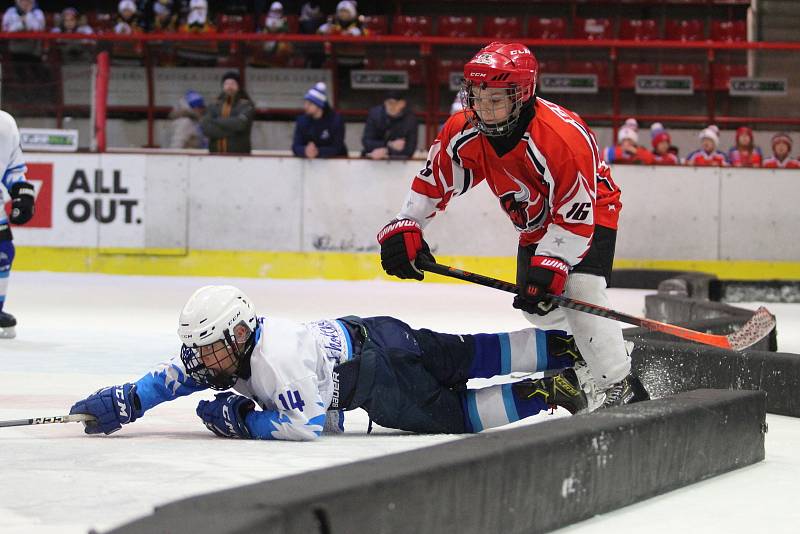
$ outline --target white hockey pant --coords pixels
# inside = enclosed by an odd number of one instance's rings
[[[527,320],[539,328],[563,330],[574,336],[578,349],[588,365],[589,370],[598,387],[602,390],[622,380],[630,373],[631,361],[623,339],[621,326],[617,321],[593,315],[583,312],[560,307],[543,316],[522,312]],[[610,303],[607,295],[605,277],[582,273],[574,273],[569,276],[563,296],[610,308]]]

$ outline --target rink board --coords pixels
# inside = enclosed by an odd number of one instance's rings
[[[764,459],[765,396],[762,392],[699,390],[671,397],[551,422],[482,434],[440,445],[186,499],[157,508],[154,514],[110,531],[117,534],[161,532],[201,534],[210,533],[244,533],[432,532],[468,534],[491,532],[545,532],[661,494]]]

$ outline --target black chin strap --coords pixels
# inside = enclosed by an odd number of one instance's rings
[[[530,99],[523,104],[517,121],[513,130],[506,135],[498,136],[487,136],[488,141],[495,151],[498,156],[501,157],[513,150],[522,138],[526,131],[531,121],[535,116],[535,104],[536,98],[534,94]]]

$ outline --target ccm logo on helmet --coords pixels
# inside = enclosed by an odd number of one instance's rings
[[[513,56],[516,55],[526,54],[530,55],[531,54],[530,50],[526,49],[521,49],[523,50],[511,50],[510,49],[509,54]]]
[[[478,72],[471,72],[469,76],[472,77],[486,77],[486,73]]]

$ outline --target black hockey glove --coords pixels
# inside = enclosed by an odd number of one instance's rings
[[[12,224],[19,225],[27,223],[33,217],[34,211],[34,205],[35,195],[33,185],[27,182],[17,182],[10,188],[10,193],[12,201],[11,214],[9,219]]]
[[[415,221],[410,219],[398,219],[390,222],[378,233],[377,239],[381,247],[381,264],[384,270],[390,275],[396,276],[402,279],[410,279],[423,280],[424,276],[423,272],[416,267],[414,263],[416,259],[423,259],[430,262],[435,262],[428,245],[423,238],[421,226]]]
[[[563,292],[569,272],[569,265],[560,259],[547,256],[532,256],[525,278],[525,282],[519,285],[518,293],[513,302],[513,307],[532,314],[544,316],[557,306],[546,296],[550,294],[559,295]]]

